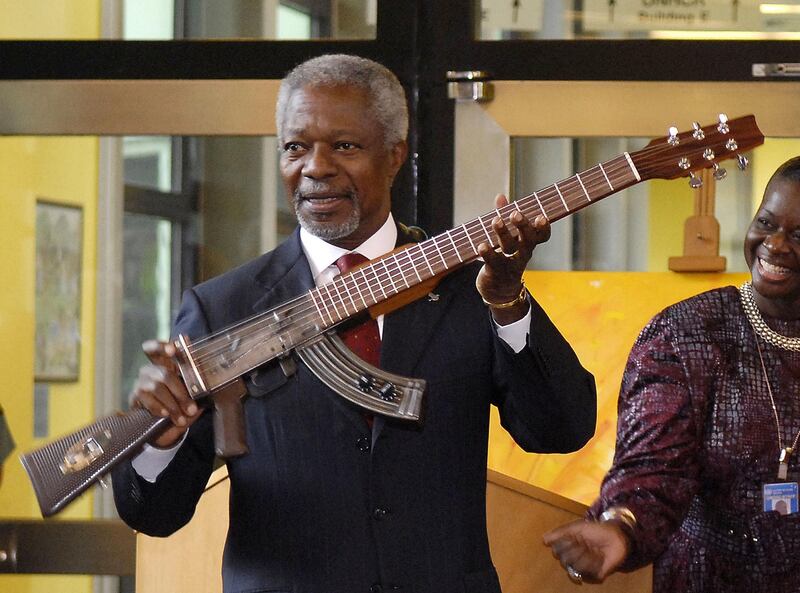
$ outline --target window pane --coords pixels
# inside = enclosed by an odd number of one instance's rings
[[[167,192],[172,190],[172,141],[170,137],[147,136],[128,136],[123,138],[123,145],[124,175],[126,184]]]
[[[478,38],[489,40],[518,39],[776,39],[800,39],[800,0],[789,0],[773,3],[763,3],[756,0],[741,0],[735,3],[728,0],[691,0],[679,2],[667,2],[660,0],[546,0],[479,0],[481,19],[476,25]]]
[[[123,9],[123,39],[150,40],[165,40],[174,38],[174,15],[175,5],[174,0],[124,0]]]
[[[531,269],[553,270],[638,271],[666,271],[669,257],[682,255],[684,220],[693,214],[695,193],[684,180],[656,180],[630,187],[553,224],[551,240],[537,247],[531,263]],[[643,148],[650,140],[645,138],[542,138],[518,137],[512,139],[512,184],[514,197],[524,197],[580,172],[588,170],[625,152],[631,153]],[[742,239],[752,218],[754,193],[753,176],[739,173],[733,160],[721,164],[732,170],[726,179],[715,184],[714,213],[720,225],[720,255],[727,258],[727,272],[744,272],[746,268],[742,255]],[[759,158],[758,153],[745,153],[751,163]]]
[[[0,39],[97,39],[101,37],[134,40],[168,40],[185,38],[204,39],[375,39],[376,29],[377,0],[121,0],[121,19],[113,2],[78,0],[30,0],[18,1],[8,0],[0,3]],[[109,16],[103,12],[108,6],[114,8]]]
[[[136,20],[137,27],[125,27],[127,39],[145,39],[159,31],[162,39],[182,38],[205,39],[339,39],[375,39],[375,0],[225,0],[187,0],[172,7],[173,2],[169,0],[148,0],[159,5],[159,10],[151,12],[142,9],[138,2],[128,1],[137,7],[129,14],[126,9],[124,17],[125,22],[132,18]],[[176,25],[173,29],[165,30],[165,11]],[[146,15],[147,20],[140,17]]]
[[[123,329],[121,405],[127,407],[127,397],[138,374],[139,367],[147,362],[141,348],[142,343],[149,339],[169,340],[171,323],[172,243],[172,223],[162,218],[139,214],[125,213],[123,221],[124,242],[123,247],[124,258],[122,324]]]

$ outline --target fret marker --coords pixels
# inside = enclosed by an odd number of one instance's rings
[[[549,223],[549,219],[550,220],[536,192],[535,191],[532,195],[536,200],[538,204],[542,214]]]
[[[313,293],[316,292],[319,294],[319,290],[315,289],[310,291],[309,292],[312,302],[317,310],[319,317],[324,320],[324,316],[322,311]],[[331,324],[333,321],[331,317]],[[323,306],[325,306],[324,303],[323,301]],[[329,316],[330,319],[330,315]]]
[[[489,246],[493,246],[493,241],[491,236],[490,235],[487,227],[482,219],[484,217],[479,217],[478,221],[487,238]],[[491,221],[489,223],[491,226]]]
[[[444,269],[448,269],[448,266],[446,261],[441,251],[435,238],[432,241],[437,250],[438,254],[441,259],[444,266]]]
[[[558,187],[557,183],[552,186],[556,189],[558,195],[561,200],[564,207],[565,211],[569,212],[569,208],[559,188]]]
[[[320,302],[326,313],[329,319],[331,324],[334,324],[335,322],[332,315],[331,316],[330,310],[327,303],[322,294],[320,289],[316,289],[320,297]],[[316,305],[316,299],[315,302]]]
[[[588,201],[591,202],[592,200],[585,187],[580,177],[580,173],[579,173],[575,176],[578,181]]]
[[[463,263],[463,260],[459,251],[454,241],[450,230],[445,233],[447,235],[459,260],[460,263]]]
[[[641,181],[641,178],[628,152],[624,152],[624,155],[637,181]]]
[[[386,259],[381,260],[387,273],[388,278],[394,290],[395,295],[396,294],[400,292],[397,288],[397,287],[386,263],[388,258],[384,258]]]
[[[400,276],[403,281],[406,285],[406,289],[410,287],[410,285],[404,274],[402,273],[402,269],[397,258],[397,254],[396,254],[391,257],[393,258],[395,266],[400,273]]]
[[[603,174],[607,183],[609,187],[613,192],[614,188],[609,179],[603,167],[602,163],[599,163],[598,166]]]
[[[361,274],[367,288],[370,294],[373,304],[377,303],[378,300],[373,292],[372,287],[371,289],[371,284],[367,278],[363,267],[359,269]]]
[[[330,287],[334,283],[330,283],[323,286],[327,293],[337,317],[340,322],[343,318],[339,312],[338,306],[335,304],[333,296],[331,292]],[[341,301],[341,297],[339,295],[338,299]],[[338,289],[337,292],[338,294]]]
[[[428,267],[432,278],[435,274],[428,257],[423,246],[420,250],[422,256],[425,263]]]
[[[468,239],[470,243],[473,252],[477,255],[477,250],[471,237],[465,225],[461,225],[464,230],[464,232]]]
[[[406,250],[406,252],[408,258],[412,268],[419,282],[422,282],[422,279],[418,271],[415,263],[411,255],[411,249]]]

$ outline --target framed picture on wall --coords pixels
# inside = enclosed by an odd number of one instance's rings
[[[82,241],[83,213],[81,208],[39,199],[36,205],[36,231],[35,354],[34,381],[78,381],[80,368],[80,318]]]

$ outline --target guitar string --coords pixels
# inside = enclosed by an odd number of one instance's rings
[[[370,281],[366,276],[366,270],[363,277],[366,282],[357,279],[355,276],[342,278],[341,287],[334,287],[336,291],[336,296],[340,304],[334,304],[329,287],[327,290],[332,307],[338,319],[332,321],[331,326],[357,312],[360,308],[355,302],[356,297],[364,303],[364,308],[368,308],[369,304],[366,300],[364,288],[369,286],[374,280]],[[314,317],[325,323],[324,315],[319,316],[313,315],[316,311],[316,306],[312,301],[312,306],[306,306],[304,310],[300,309],[294,312],[293,318],[289,324],[297,331],[302,331],[308,328],[312,328],[318,332],[319,324],[313,321]],[[223,352],[229,352],[231,341],[225,341],[215,352],[207,348],[205,356],[199,356],[199,362],[196,361],[197,366],[203,371],[208,371],[206,362],[209,357],[213,358]],[[238,339],[252,337],[258,338],[264,330],[274,330],[275,326],[279,326],[284,322],[278,322],[274,323],[268,323],[268,328],[256,327],[249,331],[250,336],[242,335],[237,336]],[[263,342],[259,342],[246,350],[241,351],[237,353],[237,360],[245,356],[259,346]],[[455,265],[455,261],[449,262],[446,256],[452,256],[452,253],[442,253],[442,264],[446,266],[443,270]],[[407,266],[396,260],[394,267],[399,268],[403,276],[408,276]],[[410,254],[406,252],[407,259],[414,267],[414,260]],[[302,300],[310,300],[316,298],[310,294],[306,294]],[[428,256],[423,249],[419,249],[423,256],[423,260],[429,260]],[[287,306],[285,303],[282,309],[286,310],[295,305],[294,301]],[[352,310],[346,301],[349,297],[354,306]],[[373,278],[379,278],[373,268]],[[211,368],[217,368],[218,365],[213,364]],[[311,315],[303,315],[309,311]],[[328,311],[328,315],[332,318],[330,311]],[[271,311],[273,313],[278,309],[275,309]],[[618,176],[614,175],[615,181]],[[231,362],[229,359],[228,363],[230,366]],[[399,255],[403,254],[403,252],[396,254]],[[484,221],[483,227],[487,223]],[[474,232],[474,228],[469,230]],[[348,284],[348,280],[353,281]]]
[[[560,181],[531,195],[521,198],[497,211],[488,213],[457,228],[438,235],[430,240],[417,245],[416,251],[422,255],[422,260],[431,268],[430,258],[425,248],[438,246],[437,241],[441,241],[445,236],[454,243],[452,233],[463,227],[464,233],[470,241],[471,246],[475,246],[470,236],[475,232],[475,225],[480,228],[477,234],[487,233],[496,214],[505,215],[510,214],[515,209],[521,209],[519,203],[526,200],[528,201],[524,208],[529,210],[528,206],[533,206],[533,201],[529,198],[538,198],[537,202],[547,217],[547,207],[560,201],[565,202],[563,197],[558,188],[559,183],[565,188],[571,181],[578,194],[576,186],[579,180],[583,182],[583,187],[590,196],[599,187],[609,185],[609,180],[620,181],[620,173],[623,173],[623,181],[635,181],[628,163],[623,154],[607,162],[605,168],[600,164],[574,176]],[[358,280],[353,273],[339,278],[341,286],[333,286],[337,293],[338,303],[333,302],[330,287],[326,288],[331,301],[331,307],[339,319],[332,322],[331,326],[336,324],[359,311],[360,307],[355,302],[354,292],[365,305],[364,309],[369,307],[363,294],[365,289],[370,283],[380,279],[375,267],[372,267],[373,281],[366,279],[366,270],[363,275],[366,282]],[[314,322],[308,323],[309,318],[318,318],[324,324],[328,323],[323,314],[318,310],[318,306],[312,290],[301,296],[300,300],[312,300],[311,306],[293,312],[293,318],[290,322],[294,329],[302,331],[307,328],[318,328],[319,324]],[[410,253],[413,247],[389,257],[394,260],[395,271],[389,271],[387,261],[383,262],[386,275],[394,286],[394,278],[403,278],[408,277],[408,267],[398,261],[397,256],[405,254],[412,270],[419,277],[419,257],[415,262]],[[205,369],[204,363],[208,358],[230,350],[230,341],[226,341],[217,348],[215,352],[209,349],[201,355],[203,339],[194,345],[194,351],[198,353],[198,359],[194,362]],[[271,318],[263,321],[254,323],[253,327],[245,328],[250,335],[261,335],[264,330],[269,330],[286,324],[281,321],[272,322]],[[440,271],[448,270],[455,262],[448,264],[447,257],[459,253],[446,245],[445,250],[437,249],[437,253],[441,253],[442,263],[445,267]],[[616,188],[612,183],[608,189],[613,193],[621,189],[618,182]],[[238,359],[246,355],[254,348],[238,353]],[[580,200],[586,200],[585,205],[595,201],[584,195]],[[348,297],[354,305],[352,312],[346,301]],[[239,340],[249,338],[247,334],[236,335]],[[462,248],[467,246],[462,237],[458,237]],[[280,309],[290,309],[286,302]],[[567,194],[571,203],[574,199],[573,195]],[[229,327],[225,334],[230,334],[233,330]],[[325,306],[329,319],[333,318]],[[496,234],[491,243],[495,244],[497,238]],[[568,204],[567,215],[572,212]],[[274,314],[278,308],[267,313]],[[348,280],[352,280],[352,286],[348,285]],[[257,327],[266,323],[267,327]],[[219,337],[219,333],[209,337]],[[478,255],[472,250],[476,254],[468,259],[472,259]],[[440,272],[433,271],[434,276]],[[581,204],[575,204],[576,209]],[[621,161],[617,165],[614,161]],[[322,296],[319,290],[318,295]]]
[[[420,278],[420,266],[430,268],[444,266],[441,270],[433,272],[434,276],[461,262],[460,252],[469,242],[473,256],[468,256],[468,261],[477,257],[474,248],[475,242],[471,240],[476,231],[479,236],[489,233],[494,235],[491,243],[495,244],[498,238],[491,228],[491,221],[499,214],[503,220],[515,210],[530,210],[536,207],[548,218],[548,207],[561,202],[558,209],[569,214],[575,211],[584,200],[583,206],[608,195],[591,198],[595,190],[605,186],[612,194],[620,190],[619,180],[637,182],[625,155],[619,155],[605,163],[601,163],[509,204],[389,257],[394,260],[394,270],[389,270],[389,262],[382,260],[384,272],[378,273],[376,265],[338,277],[339,285],[332,287],[336,290],[339,303],[330,302],[331,307],[339,320],[333,320],[332,326],[363,309],[356,303],[356,299],[361,301],[364,309],[369,308],[364,291],[377,280],[382,286],[387,279],[396,287],[396,278],[404,279],[410,277],[409,270]],[[296,329],[317,328],[319,323],[306,323],[311,318],[319,318],[324,325],[330,322],[324,318],[334,319],[330,311],[320,312],[312,290],[268,312],[267,317],[271,317],[280,309],[289,309],[299,301],[311,300],[310,306],[292,312],[293,319],[289,323]],[[202,343],[221,336],[221,331],[190,345],[190,350],[197,354],[196,364],[205,363],[208,358],[230,350],[230,340],[217,347],[204,350]],[[246,328],[246,333],[235,336],[241,340],[287,323],[266,319]],[[658,146],[644,149],[635,154],[640,168],[649,164],[647,160],[663,152],[673,152],[674,148]],[[432,263],[430,250],[440,257],[441,264]],[[457,242],[453,234],[463,229]],[[227,329],[226,334],[235,333],[235,326]],[[401,262],[397,257],[406,255],[406,262]],[[317,287],[317,293],[322,296],[321,287]],[[246,355],[246,351],[238,353],[240,357]],[[608,181],[618,182],[610,187]],[[426,279],[431,278],[423,268]],[[447,260],[456,257],[459,262]],[[356,274],[362,275],[362,280],[357,279]],[[354,305],[352,311],[347,299]],[[366,278],[370,271],[373,278]],[[330,286],[326,291],[331,296]],[[562,207],[566,201],[567,209]]]
[[[341,318],[333,321],[335,324],[358,311],[360,307],[353,302],[354,309],[347,302],[348,297],[352,302],[357,299],[363,303],[365,308],[371,306],[366,302],[365,289],[377,280],[382,285],[386,284],[387,279],[396,285],[395,279],[410,277],[409,270],[420,277],[419,269],[422,263],[426,264],[428,268],[446,266],[439,270],[435,270],[432,276],[427,274],[423,268],[426,280],[462,261],[455,262],[459,252],[451,245],[455,244],[462,252],[469,240],[471,245],[476,243],[464,237],[458,237],[456,241],[453,235],[463,227],[458,227],[424,242],[397,253],[386,259],[395,259],[394,265],[395,271],[389,270],[389,266],[384,260],[383,272],[377,272],[377,266],[370,266],[355,273],[338,277],[340,286],[335,287],[340,305],[331,303],[336,317]],[[498,212],[491,212],[462,225],[466,230],[460,234],[480,235],[482,239],[478,243],[483,241],[482,236],[491,226],[491,222]],[[547,212],[547,206],[560,202],[562,198],[556,197],[557,193],[555,185],[567,186],[571,182],[577,186],[577,175],[558,182],[552,186],[536,192],[542,205]],[[609,186],[602,172],[591,174],[592,169],[599,169],[599,164],[585,172],[580,174],[587,191],[591,195],[597,189],[603,186]],[[259,334],[264,331],[286,323],[270,319],[277,310],[277,308],[268,312],[268,318],[261,322],[256,322],[249,330],[251,335],[255,333]],[[312,324],[301,325],[304,320],[302,316],[307,312],[318,313],[316,304],[312,303],[311,305],[293,312],[294,321],[293,326],[301,331],[306,328],[318,325]],[[626,173],[624,181],[629,181],[634,179],[626,162],[624,167],[616,167],[607,163],[606,174],[615,181],[620,181],[620,170]],[[515,210],[530,210],[530,206],[535,206],[532,201],[528,204],[520,207],[520,201],[534,197],[532,193],[498,210],[504,218]],[[216,352],[205,351],[197,356],[194,363],[202,365],[208,358],[230,350],[230,341],[226,341]],[[212,336],[190,345],[196,354],[203,350],[202,343]],[[435,250],[442,263],[431,263],[431,252]],[[592,202],[584,195],[578,199],[586,204]],[[285,309],[296,303],[290,302],[278,307]],[[231,327],[224,333],[229,334],[234,332],[235,328]],[[243,340],[249,336],[240,334],[235,336]],[[402,255],[407,255],[404,262],[397,258]],[[301,296],[315,298],[310,294],[313,290]],[[574,201],[572,195],[566,194],[570,202]],[[472,249],[473,254],[472,259],[478,255]],[[437,245],[444,242],[444,249]],[[322,322],[328,323],[323,314]],[[495,243],[497,239],[496,235],[491,242]],[[367,277],[367,272],[371,272],[371,278]],[[356,274],[361,275],[362,279],[357,279]],[[257,327],[266,323],[267,327]],[[246,351],[239,354],[246,356]],[[412,255],[411,251],[419,252]],[[332,317],[329,311],[327,316]],[[575,204],[576,208],[581,204]],[[565,212],[570,213],[569,208]],[[567,190],[562,190],[563,194]],[[559,209],[563,208],[559,204]],[[550,218],[554,218],[551,213]],[[325,291],[330,293],[329,289]]]
[[[474,242],[470,240],[476,225],[481,229],[477,233],[487,233],[496,214],[505,215],[510,214],[515,209],[522,209],[520,202],[528,200],[523,209],[529,209],[528,206],[533,206],[533,201],[529,198],[535,198],[547,217],[547,207],[559,201],[566,202],[562,194],[568,190],[560,193],[557,185],[561,184],[565,188],[571,182],[576,195],[578,193],[575,184],[580,185],[579,181],[583,183],[582,190],[590,196],[584,195],[580,200],[586,200],[584,206],[594,201],[590,197],[599,186],[610,185],[609,190],[613,193],[620,190],[619,183],[614,188],[614,184],[609,184],[609,180],[620,181],[620,172],[624,173],[623,182],[635,181],[626,159],[623,163],[624,155],[610,160],[604,169],[600,163],[585,172],[555,183],[551,186],[528,196],[523,197],[495,212],[491,212],[463,225],[464,233],[474,248]],[[364,280],[357,279],[353,273],[339,278],[341,286],[334,285],[339,303],[333,302],[330,286],[326,288],[331,301],[331,307],[339,319],[334,321],[330,311],[326,310],[332,326],[357,312],[361,309],[355,302],[354,293],[367,309],[370,305],[366,301],[363,290],[376,280],[382,281],[374,266],[370,266],[372,270],[362,270]],[[432,245],[440,255],[444,267],[441,271],[447,270],[457,262],[448,263],[448,256],[458,255],[459,252],[446,245],[444,252],[437,246],[445,237],[454,243],[453,232],[459,229],[452,229],[416,246],[416,251],[422,255],[422,259],[432,271],[434,276],[439,273],[433,270],[429,255],[425,250]],[[319,324],[315,323],[305,323],[310,318],[317,318],[325,324],[329,323],[318,309],[317,299],[313,296],[313,290],[305,294],[301,300],[312,300],[311,305],[294,312],[291,325],[302,332],[306,328],[318,328]],[[409,266],[400,262],[396,257],[405,254],[411,269],[419,277],[419,258],[415,261],[416,254],[412,257],[411,253],[413,247],[391,256],[387,259],[394,259],[394,265],[395,271],[390,271],[387,262],[383,262],[386,275],[394,286],[394,278],[404,278],[409,277],[408,270]],[[261,322],[256,322],[253,327],[245,329],[252,335],[260,335],[265,329],[269,330],[286,324],[280,320],[271,324],[269,318]],[[199,366],[203,366],[209,356],[214,358],[215,352],[209,350],[202,354],[198,354]],[[216,354],[230,350],[230,341],[226,341],[217,349]],[[199,341],[195,346],[195,352],[199,353],[202,348]],[[372,281],[366,278],[366,271],[371,271],[373,276]],[[462,248],[467,246],[462,237],[458,237]],[[246,356],[252,349],[239,353],[238,357]],[[351,300],[353,307],[352,312],[347,302],[347,297]],[[574,202],[574,196],[567,193],[570,202]],[[247,338],[247,335],[237,335],[238,339]],[[267,328],[257,327],[267,322]],[[568,206],[565,210],[567,214],[572,212]],[[269,313],[274,314],[278,309],[273,309]],[[615,160],[620,161],[620,165],[614,164]],[[490,242],[495,243],[497,235]],[[232,329],[228,328],[227,334],[231,333]],[[473,248],[475,255],[469,258],[478,257]],[[595,200],[608,195],[598,196]],[[352,280],[352,285],[348,284],[348,280]],[[284,305],[283,309],[291,308]],[[578,203],[574,206],[577,210]],[[318,294],[322,296],[318,289]]]

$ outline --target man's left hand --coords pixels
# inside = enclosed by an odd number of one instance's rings
[[[486,262],[475,281],[477,289],[483,299],[490,307],[494,320],[500,325],[507,325],[523,318],[527,312],[529,306],[526,298],[519,298],[523,290],[522,275],[536,245],[550,239],[550,225],[543,216],[538,216],[532,224],[519,210],[514,210],[505,223],[498,215],[492,222],[492,227],[499,238],[499,247],[495,250],[485,241],[478,246],[478,255]],[[509,204],[507,197],[499,193],[495,200],[496,209],[501,209]]]

